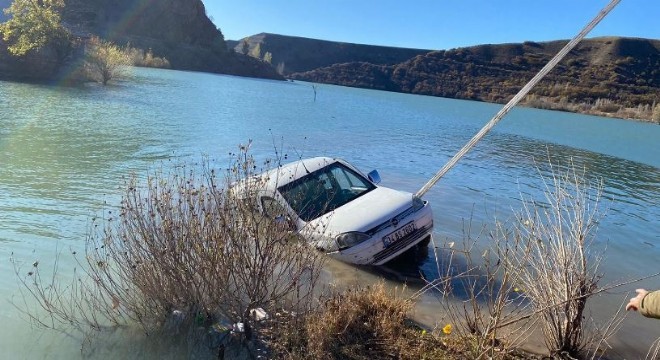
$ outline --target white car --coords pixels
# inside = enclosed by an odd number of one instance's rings
[[[316,157],[287,164],[262,174],[263,186],[257,191],[258,205],[264,215],[281,221],[285,221],[312,245],[333,257],[346,262],[356,264],[382,265],[395,258],[421,242],[430,240],[433,229],[433,219],[431,207],[428,203],[410,193],[379,186],[380,178],[377,171],[373,171],[366,176],[344,160],[325,157]]]

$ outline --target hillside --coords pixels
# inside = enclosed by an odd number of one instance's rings
[[[359,61],[382,65],[387,64],[396,64],[407,60],[413,57],[430,52],[432,50],[402,48],[348,43],[321,40],[306,38],[265,33],[261,33],[236,41],[227,41],[229,48],[239,53],[243,52],[243,41],[248,42],[247,52],[253,52],[258,45],[261,58],[267,51],[272,54],[272,64],[276,67],[280,66],[284,75],[288,74],[307,71],[340,63],[345,63]]]
[[[541,43],[527,42],[519,44],[485,45],[426,53],[396,64],[384,64],[372,63],[360,58],[352,62],[339,63],[307,71],[289,74],[289,78],[315,82],[427,95],[502,103],[507,101],[530,79],[565,45],[566,40]],[[575,49],[534,89],[526,102],[530,106],[635,118],[650,119],[654,105],[660,103],[660,40],[608,37],[585,40]]]
[[[167,58],[174,69],[200,71],[276,79],[283,79],[267,64],[250,57],[228,51],[222,32],[207,18],[202,0],[67,0],[62,15],[63,24],[75,35],[84,38],[94,34],[122,45],[130,43],[134,47],[153,50],[154,55]],[[11,64],[17,63],[15,59],[8,59],[0,43],[0,76],[23,75],[27,76],[31,73],[22,69],[12,68]],[[0,7],[8,7],[12,0],[0,0]]]

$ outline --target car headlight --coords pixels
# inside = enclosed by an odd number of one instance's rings
[[[338,246],[340,250],[348,248],[356,245],[361,243],[370,238],[370,236],[364,233],[358,232],[347,232],[349,233],[344,233],[337,236],[336,239]]]

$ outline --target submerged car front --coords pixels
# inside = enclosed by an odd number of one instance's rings
[[[286,204],[296,215],[296,226],[303,237],[317,248],[342,261],[357,264],[381,265],[399,256],[407,250],[423,241],[430,239],[433,228],[433,219],[431,207],[428,203],[410,193],[379,186],[372,182],[354,167],[342,160],[326,158],[314,158],[311,162],[298,164],[305,173],[287,177],[290,181],[279,186],[278,190]]]

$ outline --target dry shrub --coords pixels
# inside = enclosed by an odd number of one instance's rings
[[[602,188],[602,183],[588,183],[584,169],[580,171],[571,164],[562,170],[551,165],[552,178],[545,180],[545,201],[523,200],[523,209],[517,216],[519,222],[515,234],[516,240],[520,245],[508,260],[518,269],[520,286],[524,291],[525,298],[531,302],[533,310],[538,316],[546,345],[551,355],[566,358],[577,358],[585,356],[616,330],[617,326],[606,326],[607,333],[587,332],[585,311],[588,299],[599,291],[598,283],[601,277],[599,266],[603,255],[590,251],[600,217],[599,204]]]
[[[103,40],[98,37],[94,36],[87,41],[85,52],[84,68],[87,75],[88,79],[99,82],[105,85],[112,79],[125,76],[127,71],[127,66],[131,65],[129,57],[119,46],[111,42]]]
[[[251,196],[262,190],[263,182],[252,181],[261,170],[244,145],[222,176],[207,164],[179,166],[155,173],[143,186],[137,179],[128,180],[119,211],[109,210],[96,231],[88,239],[84,258],[78,260],[84,274],[78,274],[71,285],[63,286],[56,277],[42,279],[38,272],[23,280],[24,289],[37,300],[46,313],[45,318],[34,311],[26,311],[31,318],[46,327],[57,328],[77,327],[86,332],[112,326],[139,324],[148,332],[184,333],[203,327],[209,329],[218,324],[245,323],[245,338],[250,339],[258,335],[258,323],[250,314],[251,310],[260,307],[271,313],[283,308],[303,313],[310,308],[312,293],[322,266],[323,256],[298,238],[296,234],[277,221],[260,215]],[[247,183],[240,197],[228,189],[235,183]]]
[[[506,260],[514,250],[515,244],[509,241],[510,233],[503,224],[498,223],[496,229],[490,232],[483,228],[477,233],[472,232],[471,222],[464,226],[463,240],[458,243],[446,241],[439,246],[433,245],[438,273],[443,275],[423,287],[417,295],[432,290],[438,293],[447,318],[447,322],[453,326],[453,338],[463,339],[454,345],[460,344],[461,353],[472,359],[510,358],[516,353],[515,348],[521,344],[529,334],[530,327],[534,325],[533,321],[525,321],[529,305],[519,291],[519,275],[517,269]],[[483,236],[487,237],[487,246],[479,248]]]
[[[454,324],[456,335],[464,340],[464,353],[475,359],[515,356],[515,349],[530,333],[531,327],[539,325],[550,356],[557,358],[594,358],[600,356],[606,349],[608,339],[616,333],[623,318],[621,308],[601,325],[589,320],[586,309],[589,298],[604,291],[624,284],[611,285],[606,288],[599,286],[599,267],[602,255],[591,250],[600,216],[599,203],[603,184],[588,182],[584,170],[580,172],[571,164],[560,169],[550,164],[551,177],[545,180],[545,197],[542,202],[523,197],[523,209],[515,215],[515,220],[504,223],[497,222],[493,230],[488,232],[488,242],[480,241],[483,231],[474,236],[467,225],[462,244],[451,242],[435,247],[439,278],[427,284],[417,295],[434,289],[440,296],[450,322]]]
[[[130,63],[134,66],[142,67],[163,68],[170,68],[170,62],[164,57],[159,57],[154,55],[151,49],[146,50],[131,47],[130,43],[123,48],[124,53],[127,55],[130,60]]]
[[[380,283],[363,289],[355,289],[332,295],[318,311],[308,316],[297,330],[289,327],[287,337],[276,339],[276,348],[281,358],[302,359],[395,359],[448,358],[446,347],[438,338],[413,325],[406,317],[413,307],[413,302],[398,295],[395,291],[391,293],[385,289],[384,284]]]

